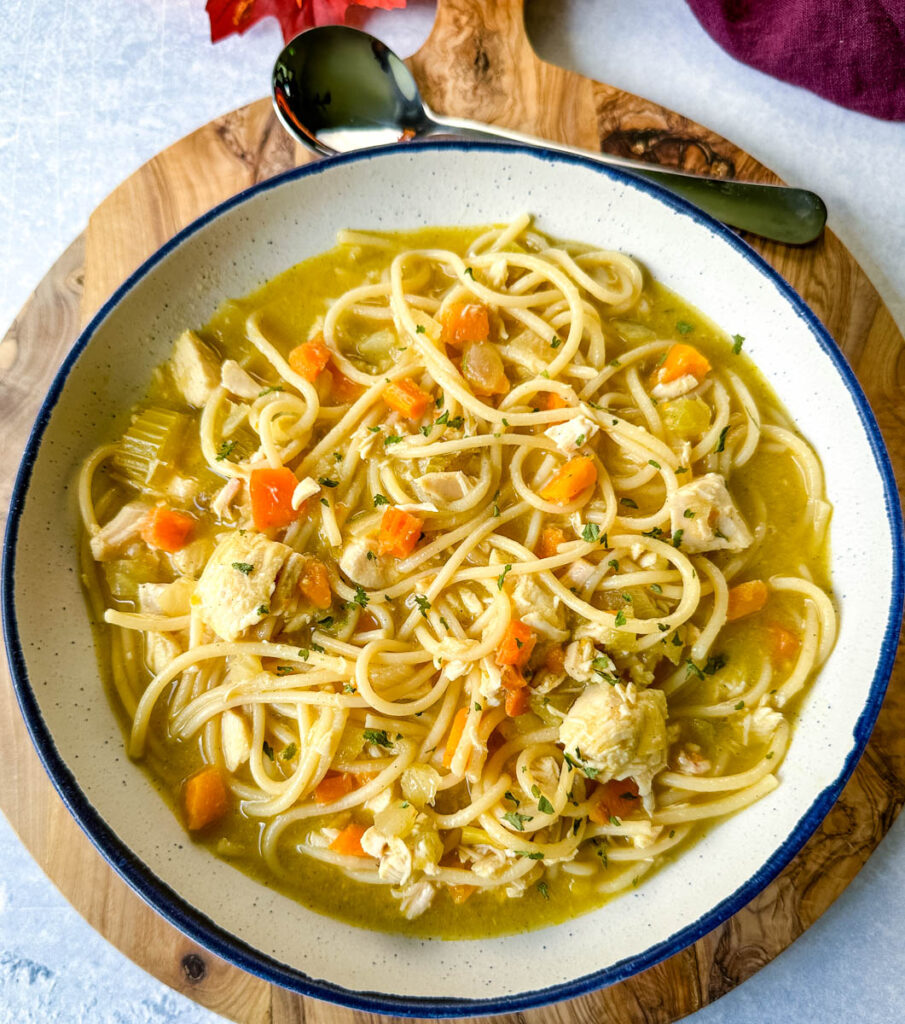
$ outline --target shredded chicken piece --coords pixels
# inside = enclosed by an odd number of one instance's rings
[[[93,557],[100,562],[110,560],[121,554],[125,548],[140,537],[142,527],[151,507],[141,502],[131,502],[126,505],[89,540]]]
[[[238,363],[231,359],[226,359],[222,365],[220,379],[222,386],[231,393],[239,397],[252,400],[260,396],[263,385],[248,374]]]
[[[688,553],[723,549],[737,551],[748,547],[754,540],[744,520],[732,500],[721,474],[709,473],[677,489],[669,500],[669,505],[673,535],[681,531],[681,549]]]
[[[187,330],[176,339],[169,362],[169,366],[174,382],[188,404],[199,408],[204,406],[220,381],[220,366],[218,357],[193,331]]]

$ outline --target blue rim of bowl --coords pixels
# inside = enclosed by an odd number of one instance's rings
[[[893,471],[876,419],[854,374],[834,340],[796,292],[759,254],[725,225],[659,185],[581,156],[517,144],[473,142],[423,142],[389,146],[333,157],[296,168],[248,188],[211,209],[165,243],[120,285],[81,333],[56,374],[30,434],[13,490],[3,548],[2,617],[6,650],[17,700],[39,757],[68,810],[104,858],[148,904],[188,936],[218,956],[267,981],[300,993],[368,1012],[433,1018],[498,1014],[529,1009],[580,996],[628,978],[674,955],[731,917],[776,878],[818,828],[853,771],[865,747],[882,704],[895,656],[905,597],[905,548],[901,528],[901,510]],[[308,975],[255,949],[194,908],[136,857],[97,813],[56,748],[31,686],[17,624],[15,605],[15,559],[19,525],[35,460],[47,425],[72,368],[102,322],[125,295],[174,249],[215,219],[252,197],[300,178],[330,172],[333,167],[421,150],[453,152],[490,151],[520,154],[548,162],[582,166],[656,198],[667,207],[704,226],[740,254],[767,278],[806,324],[820,348],[832,361],[856,408],[883,484],[886,512],[892,539],[892,598],[879,658],[867,700],[853,728],[853,744],[837,777],[815,799],[768,861],[733,893],[690,924],[641,953],[600,970],[563,983],[523,993],[480,999],[415,997],[349,989]]]

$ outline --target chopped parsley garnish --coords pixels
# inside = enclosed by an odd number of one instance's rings
[[[293,758],[297,751],[297,745],[293,742],[284,748],[280,755],[283,760],[289,760]]]
[[[615,617],[615,624],[618,628],[626,623],[626,616],[621,608],[617,613]]]
[[[691,508],[686,508],[683,513],[684,518],[691,519],[695,518],[695,513]]]
[[[608,562],[608,566],[612,567],[615,571],[619,571],[619,561],[616,559],[610,559]]]
[[[380,425],[375,425],[377,426],[372,426],[368,427],[369,432],[374,433],[380,432],[382,428],[381,427]]]
[[[221,461],[227,459],[233,452],[237,444],[236,440],[222,441],[217,451],[216,461]]]
[[[492,507],[492,518],[496,518],[500,516],[500,508],[495,502]]]
[[[264,616],[269,615],[270,611],[269,607],[265,605],[260,605],[257,610],[257,614]]]
[[[274,759],[274,752],[272,748],[266,740],[263,743],[262,747],[264,755],[268,757],[272,762]]]
[[[503,571],[497,578],[498,590],[502,591],[507,574],[511,571],[512,565],[507,563],[504,567]]]
[[[442,614],[439,618],[440,623],[445,629],[449,630],[449,623]]]
[[[609,366],[619,368],[622,364],[618,358],[614,358],[609,362]]]
[[[734,710],[741,710],[745,708],[745,701],[741,700],[734,706]]]
[[[321,654],[325,653],[325,648],[317,643],[311,641],[311,649],[317,653],[321,653]]]
[[[426,331],[425,327],[424,326],[419,324],[420,325],[416,325],[416,333],[421,334],[425,333]]]
[[[541,851],[534,851],[516,850],[514,854],[518,857],[523,857],[532,860],[539,860],[544,859],[544,853]]]
[[[403,437],[398,435],[390,435],[384,439],[385,446],[390,446],[388,445],[399,443],[403,441]]]
[[[680,334],[685,335],[693,331],[694,329],[694,325],[685,321],[678,321],[676,324],[676,329]]]
[[[366,729],[363,732],[364,741],[388,749],[394,745],[389,738],[386,730]]]
[[[422,615],[426,618],[428,610],[431,608],[431,603],[424,595],[414,595],[414,600]]]
[[[318,625],[322,627],[323,629],[328,630],[332,628],[334,624],[334,618],[332,615],[328,615],[318,621]]]
[[[466,276],[470,277],[473,281],[474,277],[474,274],[472,268],[468,267],[470,268],[466,268],[464,272]]]
[[[343,461],[343,457],[342,453],[338,452],[334,452],[333,455],[334,461],[339,462]]]
[[[520,802],[510,791],[506,791],[505,798],[513,802],[517,806],[519,806]]]
[[[702,671],[707,675],[713,675],[727,664],[728,657],[723,653],[708,657],[707,661]]]
[[[231,567],[245,575],[250,575],[254,570],[254,565],[243,562],[234,562]]]
[[[447,424],[449,419],[449,410],[445,410],[441,415],[441,416],[436,419],[435,424],[443,426]]]
[[[389,499],[382,494],[378,493],[374,495],[373,502],[374,507],[377,507],[389,504]]]
[[[343,685],[343,693],[353,694],[357,692],[356,687],[354,684],[348,682]]]
[[[621,596],[624,601],[629,604],[632,604],[633,602],[632,596],[627,592],[622,592]]]
[[[740,354],[745,338],[739,334],[733,334],[733,343],[732,350],[734,354]]]
[[[622,823],[620,819],[616,815],[610,814],[609,819],[610,824],[617,827],[620,827]]]
[[[428,437],[433,429],[432,425],[423,425],[419,428],[424,437]]]
[[[678,467],[675,471],[676,474],[684,473],[688,472],[688,468],[686,467]]]
[[[655,583],[649,586],[649,589],[653,592],[658,594],[662,594],[662,585]]]
[[[479,702],[474,702],[474,710],[478,712],[482,711],[482,706]]]
[[[536,887],[542,897],[546,900],[550,899],[549,889],[547,883],[544,881],[540,881],[536,883]]]
[[[702,680],[704,679],[704,672],[690,659],[686,659],[686,679],[693,675]]]
[[[369,602],[369,598],[364,589],[360,585],[356,585],[356,592],[352,601],[364,608],[366,607]]]
[[[598,540],[600,533],[600,526],[594,523],[588,523],[584,525],[582,532],[582,538],[587,542],[594,542]]]
[[[554,810],[553,806],[545,796],[541,795],[538,801],[538,809],[540,813],[549,814],[553,814]]]
[[[273,386],[269,386],[265,388],[260,392],[258,397],[262,397],[268,394],[275,392],[281,392],[284,390],[282,385],[275,385]]]
[[[638,505],[633,499],[626,497],[620,498],[620,503],[625,506],[630,508],[637,509]]]
[[[325,497],[321,497],[323,498],[320,498],[320,502],[323,506],[328,507],[329,507],[329,502]]]
[[[668,624],[662,622],[658,622],[658,629],[662,632],[667,632],[670,628]]]
[[[338,486],[338,483],[339,482],[327,477],[320,477],[318,481],[320,485],[330,488],[334,488]]]
[[[306,648],[302,648],[298,650],[298,656],[302,658],[303,661],[308,661],[310,655],[310,651]]]
[[[524,822],[532,820],[532,816],[518,813],[519,812],[508,812],[503,816],[505,820],[511,824],[513,828],[520,832],[524,831]]]
[[[715,450],[716,453],[720,453],[724,451],[726,437],[729,429],[728,425],[720,431],[718,444]]]
[[[661,465],[656,460],[650,459],[649,461],[648,459],[648,464],[659,470],[660,468],[661,470]]]
[[[550,343],[551,347],[554,349],[558,348],[562,343],[560,338],[554,336]]]
[[[586,438],[585,434],[580,434],[576,439],[575,443],[578,448],[582,447],[584,445]]]
[[[672,545],[676,548],[680,548],[682,540],[684,534],[684,530],[680,529],[674,532],[672,538]]]

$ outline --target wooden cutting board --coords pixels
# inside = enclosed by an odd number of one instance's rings
[[[18,461],[41,398],[77,331],[131,270],[190,220],[235,192],[309,158],[284,135],[265,99],[208,124],[155,157],[118,188],[92,214],[86,232],[68,248],[36,290],[0,346],[0,494],[5,511]],[[905,800],[905,668],[900,656],[871,742],[847,787],[818,832],[777,880],[732,919],[669,960],[625,982],[568,1003],[498,1019],[507,1023],[671,1022],[711,1002],[757,971],[798,937],[844,890],[891,824]],[[542,62],[535,56],[523,29],[522,0],[441,0],[432,35],[409,63],[430,105],[440,112],[494,122],[557,140],[724,176],[775,183],[777,177],[731,143],[689,120],[647,101]],[[362,1024],[377,1018],[297,996],[234,968],[188,940],[144,904],[100,857],[69,815],[43,771],[22,723],[4,666],[0,675],[0,805],[29,850],[60,890],[100,933],[151,974],[210,1009],[242,1022]],[[828,232],[819,243],[800,249],[754,240],[756,247],[803,296],[844,349],[876,412],[900,480],[905,478],[905,406],[901,401],[905,364],[903,339],[871,283],[838,239]]]

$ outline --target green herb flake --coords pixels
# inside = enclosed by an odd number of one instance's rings
[[[588,523],[584,525],[582,532],[582,538],[587,542],[594,542],[598,540],[600,533],[600,526],[594,523]]]
[[[284,390],[282,385],[275,385],[273,386],[269,386],[265,388],[259,393],[258,397],[262,397],[268,394],[276,392],[281,392]]]
[[[678,549],[681,545],[682,539],[684,534],[684,530],[680,529],[674,532],[672,538],[672,543],[673,547]]]
[[[707,675],[713,675],[727,664],[729,658],[723,653],[708,657],[707,661],[702,671]]]
[[[745,708],[745,701],[741,700],[734,706],[734,710],[738,711]]]
[[[325,648],[319,644],[312,641],[311,644],[311,649],[318,653],[322,654],[325,653]]]
[[[474,710],[478,712],[482,712],[482,705],[478,702],[474,702]]]
[[[735,333],[732,337],[733,339],[733,343],[732,350],[734,354],[738,354],[741,352],[745,337]]]
[[[691,519],[695,518],[695,513],[691,508],[686,508],[683,513],[684,518]]]
[[[374,507],[378,507],[389,504],[389,499],[382,494],[378,493],[374,495],[373,502]]]
[[[229,441],[223,441],[218,448],[216,457],[216,461],[221,461],[227,459],[233,452],[237,444],[233,439]]]
[[[538,809],[540,813],[549,814],[554,814],[554,807],[545,796],[541,795],[538,801]]]
[[[626,497],[620,498],[620,504],[624,505],[629,508],[638,509],[638,504],[632,498]]]
[[[694,325],[686,321],[678,321],[676,324],[676,329],[681,335],[686,335],[694,330]]]
[[[263,743],[262,747],[264,755],[268,757],[272,762],[274,759],[274,753],[273,749],[266,740]]]
[[[473,280],[474,280],[474,274],[472,268],[468,267],[470,268],[466,268],[464,272],[466,276],[467,276]]]
[[[296,755],[297,749],[297,745],[293,742],[284,748],[280,755],[283,760],[291,760]]]
[[[270,608],[265,605],[260,605],[257,610],[257,614],[265,616],[270,614]]]
[[[611,367],[617,368],[622,365],[618,358],[615,358],[610,361],[608,365]]]
[[[536,887],[538,891],[545,900],[549,901],[550,897],[548,885],[545,881],[540,881],[536,883]]]
[[[520,832],[524,832],[524,821],[532,821],[532,816],[512,811],[503,815],[504,820],[510,823],[515,830]]]
[[[537,851],[515,850],[515,856],[526,858],[530,860],[540,860],[544,859],[544,853],[541,851]]]
[[[728,425],[720,431],[718,444],[715,450],[716,453],[720,453],[724,451],[726,437],[729,429]]]
[[[504,567],[503,571],[497,578],[498,590],[502,591],[507,574],[511,571],[512,565],[507,563]]]
[[[421,613],[423,617],[427,618],[427,613],[431,607],[430,601],[424,595],[414,595],[414,601]]]
[[[377,433],[381,431],[382,427],[379,425],[374,426],[368,427],[369,432],[373,433]]]
[[[649,586],[649,589],[653,592],[658,594],[662,594],[662,585],[655,583]]]
[[[310,651],[306,648],[300,648],[298,651],[298,656],[304,661],[308,661],[310,655]]]
[[[254,570],[254,565],[243,562],[232,562],[232,568],[247,576],[251,574]]]
[[[420,325],[416,325],[416,333],[418,334],[422,334],[426,333],[426,328],[422,325],[418,324]]]
[[[626,616],[621,608],[615,616],[615,625],[618,627],[625,625],[626,621]]]
[[[390,446],[388,445],[399,443],[403,441],[403,437],[398,435],[390,435],[384,439],[385,446]]]
[[[662,468],[660,464],[656,461],[652,459],[650,459],[649,461],[648,459],[648,464],[659,470]]]
[[[687,659],[685,664],[686,666],[686,679],[694,675],[699,679],[704,680],[704,674],[700,667],[694,663],[692,659]]]
[[[613,568],[617,573],[619,569],[619,561],[616,559],[610,559],[608,562],[608,566]]]
[[[320,477],[318,481],[320,485],[330,488],[334,488],[338,486],[338,481],[325,477]]]
[[[363,737],[365,742],[388,749],[392,747],[394,743],[390,740],[386,730],[366,729],[363,732]]]
[[[555,336],[551,340],[550,344],[553,349],[558,348],[562,343],[561,339]]]
[[[348,682],[343,685],[343,693],[353,694],[357,692],[356,686],[353,684]]]

